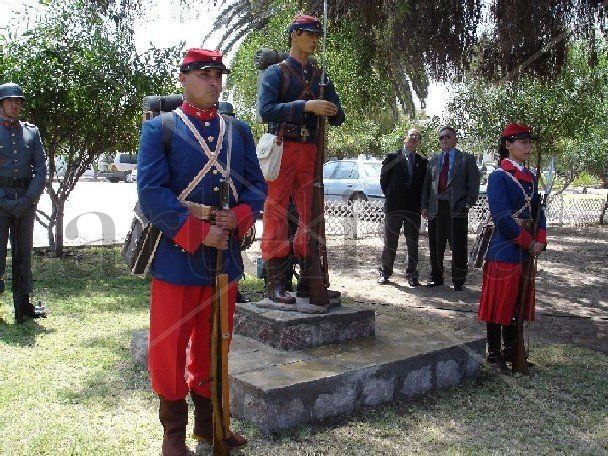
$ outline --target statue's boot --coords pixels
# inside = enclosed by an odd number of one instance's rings
[[[286,258],[272,258],[265,261],[265,265],[267,277],[266,288],[266,296],[272,301],[276,303],[287,304],[295,304],[297,299],[286,292],[284,283],[285,277]]]

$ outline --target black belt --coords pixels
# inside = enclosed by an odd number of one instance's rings
[[[278,135],[280,130],[282,129],[283,138],[290,141],[294,141],[305,142],[312,139],[316,138],[316,129],[311,128],[306,125],[298,124],[291,124],[287,123],[285,124],[281,124],[269,126],[268,132],[273,134]]]
[[[27,189],[29,185],[31,179],[27,178],[9,178],[11,177],[0,176],[0,187],[23,189]]]

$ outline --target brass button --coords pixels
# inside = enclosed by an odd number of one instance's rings
[[[214,187],[213,191],[216,192],[220,191],[219,190],[219,188],[218,187]]]
[[[212,136],[210,136],[207,138],[208,142],[212,142],[214,139],[214,137]]]
[[[214,176],[215,175],[219,172],[215,169],[213,171]]]
[[[210,126],[210,122],[205,122],[204,125],[208,127]]]

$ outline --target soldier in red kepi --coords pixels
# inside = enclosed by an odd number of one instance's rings
[[[524,269],[523,265],[531,255],[540,255],[545,249],[547,240],[546,233],[546,216],[541,209],[535,238],[533,234],[534,216],[540,202],[537,177],[523,165],[529,160],[532,143],[536,138],[532,133],[531,128],[525,125],[511,123],[506,126],[501,136],[499,149],[500,161],[499,168],[490,174],[487,189],[488,203],[495,229],[489,245],[483,272],[483,278],[478,319],[487,323],[487,335],[488,363],[503,371],[507,369],[506,362],[512,362],[516,331],[515,322],[516,308]],[[532,279],[526,287],[524,320],[530,321],[534,319],[534,283]]]
[[[239,240],[252,225],[263,204],[266,194],[266,187],[255,152],[255,144],[249,127],[240,120],[234,120],[231,141],[228,135],[227,121],[217,113],[217,104],[222,87],[222,75],[228,73],[220,52],[202,49],[189,49],[181,65],[179,79],[184,89],[184,103],[172,113],[174,126],[170,151],[166,155],[163,143],[161,115],[144,123],[138,157],[138,194],[142,213],[163,233],[150,269],[152,277],[149,365],[152,387],[160,399],[159,417],[164,430],[162,450],[164,456],[181,456],[193,454],[185,444],[188,409],[185,397],[190,394],[195,407],[194,437],[202,441],[212,441],[212,412],[209,381],[210,365],[210,330],[211,300],[214,289],[214,267],[217,253],[223,250],[226,273],[229,279],[229,321],[231,332],[238,278],[243,274],[238,260]],[[229,210],[219,210],[221,181],[230,169]],[[224,445],[229,449],[245,446],[246,438],[231,432]],[[200,172],[203,176],[184,201],[178,198]],[[230,164],[228,168],[228,146],[232,142]]]

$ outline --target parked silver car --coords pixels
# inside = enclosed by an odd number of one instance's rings
[[[325,163],[323,168],[324,192],[327,200],[334,200],[341,199],[345,201],[364,200],[384,198],[380,185],[380,174],[382,162],[375,159],[365,159],[360,157],[358,158],[339,160],[333,160]]]

